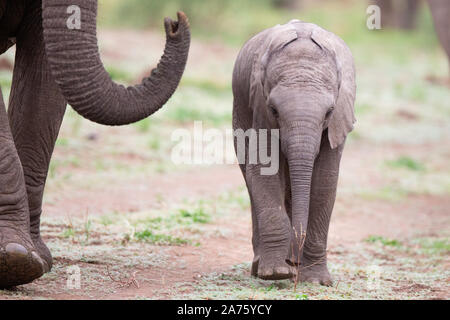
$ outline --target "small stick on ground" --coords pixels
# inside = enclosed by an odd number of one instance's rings
[[[298,239],[298,244],[297,242],[298,248],[298,252],[301,253],[302,250],[304,246],[306,238],[306,232],[303,231],[302,225],[300,226],[301,230],[300,229],[301,236],[299,237],[297,232],[294,227],[295,238]],[[296,274],[294,284],[294,292],[296,291],[300,276],[301,268],[300,254],[299,255],[298,253],[296,264]],[[324,261],[327,258],[323,258],[307,266],[303,267],[303,269],[309,268]],[[294,255],[294,249],[292,249],[292,255]]]
[[[133,285],[138,289],[140,288],[139,282],[137,281],[136,276],[136,274],[140,271],[134,271],[132,275],[128,280],[116,279],[113,277],[109,270],[109,266],[107,264],[107,274],[108,276],[113,282],[118,283],[120,287],[129,287]]]
[[[297,243],[298,247],[298,252],[296,264],[295,269],[296,267],[296,274],[294,284],[294,292],[296,291],[299,280],[300,270],[300,263],[301,263],[300,259],[300,254],[305,243],[306,236],[306,232],[303,231],[303,228],[301,224],[300,229],[300,234],[301,234],[300,238],[297,232],[294,227],[295,238],[299,242]],[[294,247],[292,247],[292,256],[294,256]]]

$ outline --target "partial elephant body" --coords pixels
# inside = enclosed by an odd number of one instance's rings
[[[17,33],[24,14],[26,5],[28,0],[18,0],[13,2],[9,0],[0,0],[0,54],[2,54],[9,48],[15,44],[15,38]]]
[[[182,76],[188,55],[190,40],[189,26],[186,16],[182,13],[178,14],[179,21],[165,20],[167,39],[166,49],[157,68],[139,86],[126,88],[113,83],[104,69],[99,57],[96,39],[96,19],[97,1],[79,0],[71,1],[69,5],[77,5],[81,10],[81,29],[68,29],[67,1],[47,0],[0,0],[0,52],[4,52],[11,44],[17,43],[16,57],[9,106],[7,115],[2,97],[0,97],[0,288],[28,283],[50,270],[52,266],[52,256],[40,236],[40,218],[42,211],[42,199],[50,161],[66,107],[67,100],[82,116],[99,123],[114,125],[128,124],[143,119],[161,108],[174,92]]]
[[[330,285],[332,280],[326,266],[326,254],[328,227],[335,199],[340,160],[347,135],[352,129],[355,121],[353,107],[355,96],[354,66],[351,52],[341,39],[315,25],[294,20],[286,24],[268,29],[260,33],[247,42],[237,58],[233,75],[234,106],[233,111],[233,128],[242,130],[279,129],[280,145],[279,171],[274,175],[262,175],[260,170],[263,165],[246,162],[241,167],[250,196],[252,209],[254,258],[252,274],[263,279],[281,279],[293,277],[296,273],[295,266],[301,269],[300,279]],[[272,146],[267,146],[270,154]]]
[[[370,0],[368,4],[375,4],[380,8],[381,12],[381,28],[387,28],[391,27],[404,29],[411,30],[415,28],[419,9],[421,2],[420,0]]]
[[[190,43],[189,23],[184,13],[178,13],[178,21],[175,22],[167,18],[164,22],[166,31],[166,47],[158,65],[151,73],[149,77],[144,79],[140,85],[126,88],[113,82],[103,66],[98,51],[96,33],[97,1],[87,0],[72,0],[69,5],[82,8],[80,29],[67,30],[67,0],[43,0],[43,26],[46,52],[51,70],[56,82],[72,107],[84,117],[100,124],[113,125],[121,125],[133,123],[149,116],[161,108],[173,94],[178,85],[184,71],[188,55]]]
[[[449,75],[450,77],[450,1],[446,0],[428,0],[429,5],[433,18],[436,31],[441,44],[446,54],[448,59]]]

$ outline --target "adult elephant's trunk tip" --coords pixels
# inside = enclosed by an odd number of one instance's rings
[[[87,0],[71,0],[71,7],[75,6],[79,7],[79,24],[73,24],[76,28],[69,28],[69,21],[70,17],[66,0],[43,0],[43,23],[45,47],[48,62],[54,78],[68,102],[76,111],[84,117],[97,123],[108,125],[124,125],[141,120],[149,116],[161,108],[173,94],[178,86],[186,66],[190,44],[190,34],[188,18],[183,12],[177,12],[178,20],[174,21],[169,18],[165,18],[164,23],[166,34],[166,43],[164,52],[156,68],[152,70],[150,76],[142,80],[141,84],[126,88],[113,82],[103,65],[98,49],[96,33],[97,1]]]
[[[164,19],[164,23],[166,32],[167,35],[172,38],[176,38],[178,36],[182,35],[187,31],[185,30],[189,30],[190,24],[189,26],[189,21],[185,13],[181,11],[177,11],[177,17],[178,21],[173,21],[171,18],[167,17]]]

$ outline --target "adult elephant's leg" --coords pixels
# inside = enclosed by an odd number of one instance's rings
[[[10,129],[3,99],[0,88],[0,287],[3,288],[27,283],[39,277],[43,274],[44,268],[43,261],[35,251],[36,251],[30,237],[29,215],[27,198],[22,168],[13,140]]]
[[[436,31],[441,44],[447,55],[449,66],[449,77],[450,75],[450,35],[449,31],[450,27],[449,17],[450,13],[450,2],[447,0],[428,0],[428,1],[433,18]]]
[[[52,78],[48,68],[44,50],[41,22],[41,9],[39,5],[34,8],[30,8],[24,24],[21,28],[17,37],[18,41],[13,79],[13,89],[11,93],[10,106],[8,111],[14,140],[23,168],[29,205],[31,237],[40,256],[44,259],[46,272],[50,271],[52,264],[52,258],[49,250],[42,240],[40,234],[40,218],[42,211],[42,199],[50,161],[65,110],[66,102]]]
[[[275,280],[291,278],[295,273],[293,268],[286,263],[290,244],[291,224],[285,210],[283,188],[281,187],[279,175],[261,175],[260,169],[260,165],[248,165],[246,171],[246,179],[248,182],[252,203],[252,210],[254,230],[254,235],[259,238],[254,240],[255,258],[253,262],[252,269],[253,275],[257,269],[257,277],[268,280]]]
[[[335,201],[339,170],[339,165],[344,145],[343,144],[335,149],[331,149],[326,130],[323,135],[319,154],[315,162],[312,180],[309,217],[306,237],[301,261],[300,276],[300,280],[309,282],[318,283],[325,285],[332,285],[332,279],[327,268],[327,253],[326,255],[328,233],[330,220]]]

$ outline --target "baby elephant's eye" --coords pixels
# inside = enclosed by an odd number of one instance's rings
[[[271,106],[270,105],[270,109],[274,117],[278,118],[279,116],[279,114],[275,107]]]
[[[334,106],[330,108],[327,112],[325,116],[326,119],[328,119],[331,115],[334,109]]]

